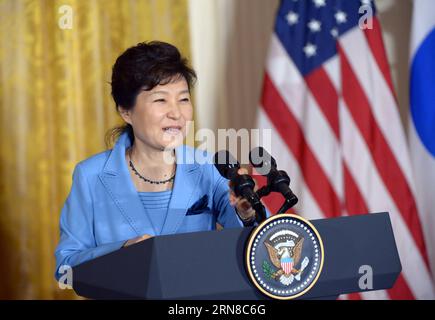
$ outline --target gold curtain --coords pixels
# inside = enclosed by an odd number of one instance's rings
[[[189,34],[187,0],[37,0],[33,1],[17,0],[0,0],[0,129],[1,135],[0,184],[0,299],[51,299],[76,297],[71,290],[60,290],[54,279],[54,252],[59,236],[58,224],[60,211],[71,185],[72,170],[78,161],[105,149],[104,138],[106,131],[120,122],[110,95],[111,68],[117,56],[125,49],[140,42],[157,39],[173,43],[189,58]],[[64,21],[72,22],[70,30]]]

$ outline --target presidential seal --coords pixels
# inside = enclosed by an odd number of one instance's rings
[[[298,216],[291,214],[280,214],[271,217],[259,225],[253,232],[249,240],[246,252],[246,264],[250,279],[261,292],[272,298],[284,300],[296,298],[306,293],[313,287],[320,275],[323,265],[324,256],[323,243],[315,227],[308,221]]]

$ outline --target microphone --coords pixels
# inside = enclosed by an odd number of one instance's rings
[[[281,170],[277,170],[277,166],[276,161],[263,147],[256,147],[250,151],[249,156],[250,162],[259,174],[267,177],[267,185],[271,192],[277,192],[281,193],[284,197],[286,201],[279,211],[279,213],[283,213],[288,209],[292,207],[298,202],[298,198],[294,194],[290,188],[290,179],[288,175],[285,171]]]
[[[266,219],[266,214],[265,209],[258,195],[254,191],[255,183],[252,177],[246,174],[240,175],[238,172],[240,165],[238,161],[233,157],[229,151],[225,150],[221,150],[214,155],[214,162],[215,166],[221,175],[222,176],[231,181],[231,187],[237,197],[242,197],[248,201],[257,214],[256,219],[258,223]]]

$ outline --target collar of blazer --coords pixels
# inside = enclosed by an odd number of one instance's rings
[[[100,179],[121,213],[130,224],[138,236],[142,235],[142,230],[153,228],[148,216],[143,213],[143,206],[140,200],[136,189],[130,176],[125,158],[125,151],[131,144],[127,134],[123,133],[119,138],[110,154],[108,159],[100,176]],[[193,200],[192,196],[197,185],[202,172],[198,163],[194,161],[194,154],[190,148],[183,145],[175,148],[177,165],[172,195],[169,205],[169,209],[161,234],[171,234],[176,232]],[[159,234],[155,229],[154,236]]]

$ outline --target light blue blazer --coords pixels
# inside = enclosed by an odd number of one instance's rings
[[[60,240],[55,252],[56,262],[56,279],[60,276],[58,272],[60,266],[67,265],[72,267],[105,254],[120,249],[127,240],[146,234],[157,236],[140,200],[138,193],[131,179],[125,159],[125,151],[132,143],[125,132],[120,137],[113,149],[100,153],[81,162],[74,169],[72,187],[61,213],[60,222]],[[184,145],[176,148],[177,169],[167,216],[161,234],[169,234],[213,230],[217,222],[225,228],[243,227],[242,222],[229,202],[228,189],[228,180],[222,177],[211,162],[206,163],[195,161],[195,153],[203,159],[210,159],[209,155],[199,150]],[[192,205],[195,210],[185,214]]]

